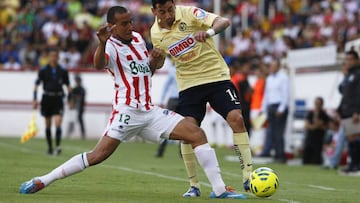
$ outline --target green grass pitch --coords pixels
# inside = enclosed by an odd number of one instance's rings
[[[279,176],[280,184],[278,191],[271,198],[258,198],[248,193],[248,200],[215,200],[208,197],[211,191],[210,185],[199,166],[199,172],[202,183],[202,197],[187,200],[181,196],[189,187],[183,163],[178,153],[178,145],[169,144],[164,157],[159,159],[155,157],[157,145],[146,143],[123,143],[111,157],[99,165],[89,168],[82,172],[62,180],[58,180],[43,190],[35,194],[27,195],[19,195],[19,186],[24,182],[35,176],[43,175],[78,153],[91,150],[97,141],[93,140],[63,140],[62,144],[63,152],[60,156],[49,156],[45,154],[46,148],[45,140],[35,138],[22,145],[18,138],[0,138],[0,202],[13,203],[41,202],[60,203],[85,202],[114,203],[122,202],[131,203],[163,203],[192,202],[196,203],[209,202],[233,202],[238,201],[255,203],[290,202],[294,203],[301,202],[329,203],[334,202],[348,203],[359,202],[360,177],[341,176],[334,170],[323,170],[318,166],[290,166],[278,164],[254,165],[254,169],[261,166],[266,166],[275,170]],[[227,184],[236,188],[238,192],[242,192],[242,178],[239,163],[226,161],[225,156],[235,154],[231,149],[220,148],[216,150],[224,180]]]

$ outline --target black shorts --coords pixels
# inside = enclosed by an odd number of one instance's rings
[[[229,112],[234,109],[241,109],[240,103],[236,93],[235,85],[229,80],[225,80],[227,81],[222,81],[201,85],[184,90],[179,93],[179,104],[176,110],[176,112],[186,117],[189,116],[194,118],[201,124],[206,112],[206,105],[209,101],[210,106],[226,120],[226,118]]]
[[[47,117],[55,115],[63,115],[64,104],[63,103],[63,96],[52,96],[44,95],[42,96],[41,105],[41,115],[45,117]]]

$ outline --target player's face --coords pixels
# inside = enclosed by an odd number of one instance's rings
[[[133,35],[132,36],[133,27],[131,14],[129,12],[127,13],[121,13],[123,14],[117,13],[115,14],[116,26],[113,31],[113,35],[117,38],[121,39],[122,40],[128,41],[132,39]]]
[[[57,64],[59,57],[58,52],[56,51],[50,51],[48,55],[49,60],[49,64],[53,66],[55,66]]]
[[[345,64],[346,68],[349,68],[354,66],[358,63],[357,62],[356,58],[349,54],[348,53],[345,57],[344,66]]]
[[[162,5],[160,4],[156,4],[156,7],[151,9],[153,13],[158,19],[161,27],[167,27],[167,28],[171,27],[173,23],[175,20],[175,5],[173,2],[169,1],[166,2],[166,3]]]
[[[276,60],[275,60],[271,62],[269,69],[270,73],[272,73],[272,74],[277,72],[280,68],[280,65],[278,61]]]

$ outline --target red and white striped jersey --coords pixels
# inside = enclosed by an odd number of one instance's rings
[[[115,92],[114,105],[121,104],[125,104],[129,106],[144,110],[150,110],[153,105],[151,99],[151,76],[152,74],[149,65],[149,53],[146,47],[144,40],[139,33],[133,31],[133,40],[128,44],[123,43],[111,36],[107,41],[105,51],[105,56],[108,60],[108,63],[106,67],[114,78]]]

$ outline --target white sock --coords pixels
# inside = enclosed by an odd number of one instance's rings
[[[194,151],[199,163],[202,167],[209,181],[216,196],[220,195],[226,191],[225,186],[226,186],[221,176],[221,174],[217,158],[214,149],[212,149],[208,143],[195,147]]]
[[[46,186],[52,183],[53,181],[67,177],[82,171],[83,170],[87,167],[89,166],[86,154],[86,152],[84,152],[84,153],[73,156],[73,157],[64,163],[53,170],[49,173],[45,175],[40,177],[40,179],[44,184]]]

